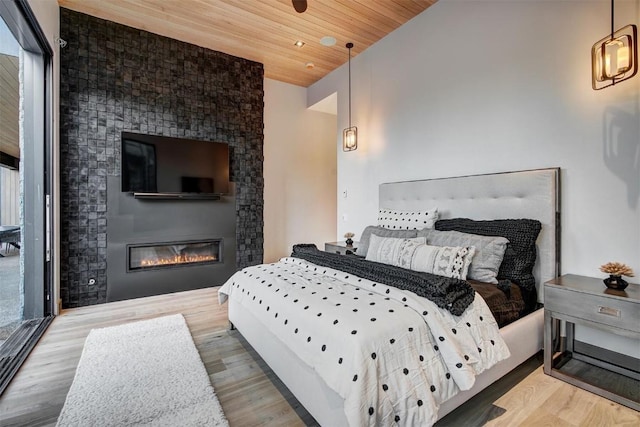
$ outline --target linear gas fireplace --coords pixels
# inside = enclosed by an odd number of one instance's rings
[[[237,264],[236,222],[237,218],[235,193],[216,201],[198,200],[157,200],[149,201],[136,199],[121,191],[121,180],[119,176],[109,176],[107,190],[111,208],[107,211],[107,302],[192,290],[222,285],[235,273]]]
[[[147,270],[165,268],[173,268],[186,266],[222,263],[223,245],[222,239],[210,239],[212,240],[184,241],[163,243],[143,244],[131,244],[127,245],[127,272],[145,271]]]

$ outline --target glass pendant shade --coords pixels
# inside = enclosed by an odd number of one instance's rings
[[[627,25],[610,35],[600,40],[594,44],[591,51],[592,63],[592,86],[594,90],[599,90],[613,85],[632,77],[637,73],[638,67],[637,38],[637,27],[634,25]]]
[[[353,151],[357,149],[357,127],[353,126],[343,130],[343,151],[347,152],[349,151]]]

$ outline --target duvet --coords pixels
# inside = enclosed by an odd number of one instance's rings
[[[345,415],[351,426],[399,425],[432,425],[436,420],[439,405],[457,393],[472,387],[478,374],[509,356],[509,351],[486,304],[477,293],[469,307],[459,317],[412,292],[362,278],[336,269],[320,266],[299,258],[289,257],[274,263],[246,268],[233,276],[218,290],[221,304],[229,297],[249,310],[302,360],[309,364],[328,385],[343,398]]]

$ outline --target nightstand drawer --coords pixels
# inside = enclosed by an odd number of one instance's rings
[[[544,305],[546,309],[556,313],[560,313],[577,318],[612,326],[636,332],[640,332],[640,311],[637,303],[608,297],[604,295],[597,295],[546,286],[545,291]]]

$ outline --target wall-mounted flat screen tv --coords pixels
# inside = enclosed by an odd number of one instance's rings
[[[223,143],[137,134],[122,132],[121,162],[122,192],[169,194],[216,194],[221,195],[229,193],[229,144]]]

